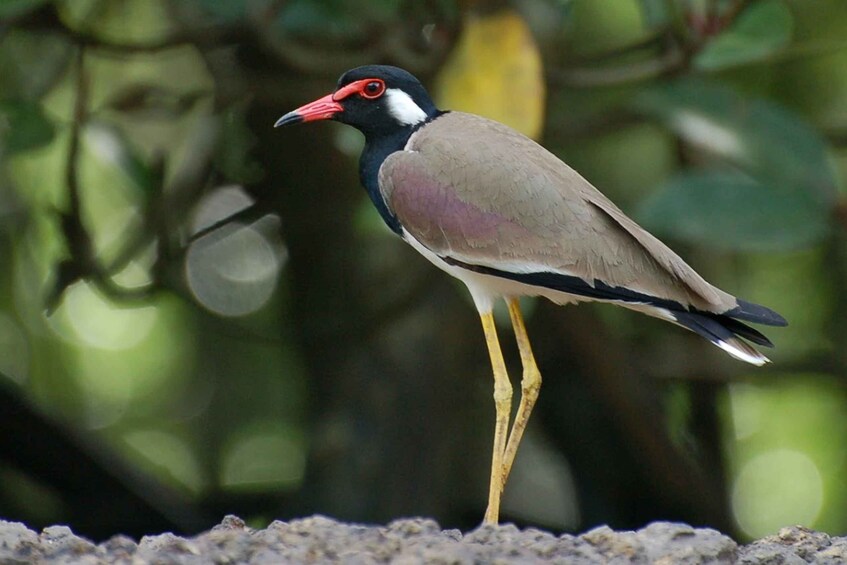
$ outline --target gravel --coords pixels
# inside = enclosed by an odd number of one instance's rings
[[[761,563],[790,565],[804,563],[847,564],[847,537],[833,537],[801,527],[786,527],[776,534],[742,546],[718,531],[692,527],[680,523],[655,522],[637,531],[616,531],[604,526],[577,536],[568,534],[556,535],[536,529],[520,530],[512,525],[484,526],[467,533],[456,530],[443,530],[436,522],[426,519],[404,519],[382,526],[349,524],[318,516],[287,522],[276,521],[262,529],[250,529],[239,517],[227,516],[219,525],[195,537],[184,538],[168,533],[146,536],[138,542],[120,534],[98,545],[76,535],[66,526],[51,526],[38,533],[19,523],[0,521],[0,564],[56,563],[79,564],[119,563],[123,564],[280,563],[410,564],[519,563],[615,564],[642,563],[665,565],[704,563],[750,564]]]

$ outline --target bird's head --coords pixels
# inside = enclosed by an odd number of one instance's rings
[[[437,115],[438,111],[427,91],[413,75],[397,67],[381,65],[369,65],[352,69],[342,75],[334,92],[316,100],[284,115],[275,123],[275,127],[296,123],[330,119],[351,125],[367,135],[391,134],[396,131],[415,126]]]

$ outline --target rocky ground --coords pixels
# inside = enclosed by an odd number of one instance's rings
[[[798,527],[783,528],[778,534],[744,545],[739,545],[717,531],[673,523],[655,523],[637,531],[614,531],[604,526],[580,535],[555,535],[535,529],[520,530],[510,525],[483,527],[464,534],[457,530],[442,530],[434,521],[422,519],[398,520],[386,526],[351,525],[323,517],[314,517],[288,522],[275,522],[263,529],[250,529],[237,517],[229,516],[211,530],[190,539],[168,534],[146,536],[137,542],[125,536],[116,536],[98,546],[78,536],[65,526],[52,526],[38,533],[18,523],[0,521],[0,564],[57,563],[195,564],[206,563],[323,563],[332,562],[358,564],[383,563],[417,564],[514,563],[560,563],[575,564],[620,563],[683,564],[692,563],[847,564],[847,537],[833,537]]]

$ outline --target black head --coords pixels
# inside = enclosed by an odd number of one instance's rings
[[[368,65],[351,69],[342,75],[334,92],[287,114],[278,120],[275,126],[326,119],[333,119],[357,128],[368,136],[389,135],[399,130],[411,128],[437,115],[438,111],[424,87],[413,75],[397,67],[381,65]]]

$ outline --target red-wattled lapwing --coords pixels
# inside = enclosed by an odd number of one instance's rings
[[[518,303],[519,296],[543,296],[560,305],[592,300],[613,303],[678,324],[702,336],[736,358],[760,366],[769,360],[744,340],[772,348],[771,341],[743,321],[784,327],[786,320],[768,308],[738,299],[708,283],[674,252],[634,222],[574,170],[536,142],[502,124],[472,114],[438,110],[422,84],[408,72],[392,66],[362,66],[344,73],[334,92],[281,117],[274,126],[330,119],[351,125],[364,133],[366,143],[360,159],[360,179],[387,226],[434,264],[465,283],[479,312],[493,369],[496,418],[489,498],[484,523],[498,523],[500,498],[541,383]],[[523,367],[520,405],[509,431],[512,391],[491,312],[496,299],[507,301]]]

